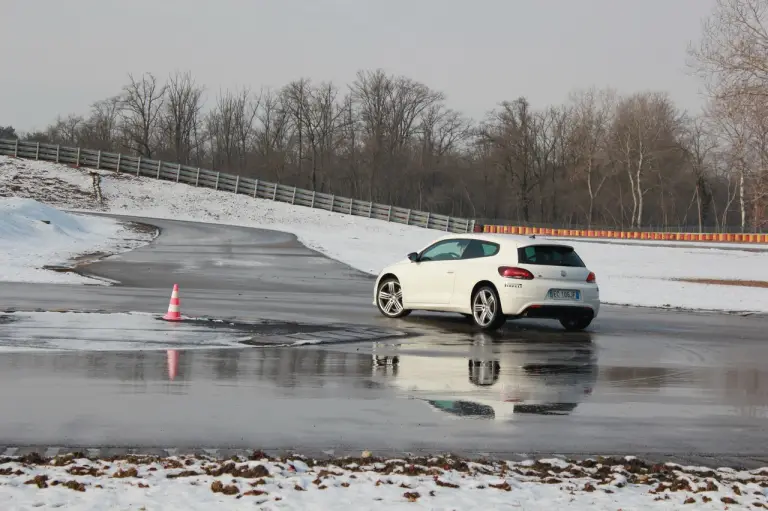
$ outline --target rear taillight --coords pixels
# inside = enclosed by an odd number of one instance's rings
[[[530,280],[534,279],[534,275],[529,271],[525,269],[521,268],[513,267],[499,267],[498,270],[499,274],[503,277],[508,278],[524,280]]]
[[[591,271],[587,277],[586,282],[591,283],[595,283],[596,281],[596,277],[595,273],[592,272]]]

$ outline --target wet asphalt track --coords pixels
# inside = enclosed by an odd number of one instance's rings
[[[0,284],[0,309],[70,309],[164,313],[173,283],[180,284],[183,314],[251,320],[263,319],[398,329],[415,335],[409,338],[314,347],[162,352],[24,353],[0,354],[0,447],[30,446],[250,449],[299,449],[310,452],[357,452],[362,449],[393,453],[429,450],[506,455],[525,453],[674,455],[695,462],[768,464],[765,445],[768,396],[768,320],[761,316],[743,317],[606,307],[587,334],[567,334],[551,322],[513,322],[493,336],[477,334],[461,317],[420,313],[397,323],[382,318],[371,304],[371,278],[303,247],[288,234],[214,225],[146,220],[164,231],[153,245],[88,266],[87,272],[123,283],[115,287]]]

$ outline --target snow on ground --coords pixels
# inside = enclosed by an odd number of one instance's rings
[[[758,509],[767,506],[766,489],[768,474],[765,470],[746,472],[680,466],[675,464],[653,465],[631,458],[598,459],[572,463],[557,459],[532,460],[521,462],[478,462],[442,457],[399,460],[345,458],[318,462],[303,457],[269,458],[262,452],[232,460],[218,460],[204,456],[176,456],[170,457],[130,456],[91,460],[83,455],[67,455],[49,459],[36,455],[0,459],[0,505],[3,509],[66,508],[76,510],[131,508],[174,510],[248,509],[325,510],[349,508],[357,510],[378,509],[394,510],[555,509],[639,510],[654,509]]]
[[[87,205],[75,195],[70,206],[76,209],[100,209],[119,214],[220,223],[273,229],[293,233],[307,246],[365,272],[374,273],[412,251],[418,251],[443,233],[431,230],[317,210],[185,185],[101,171],[105,205]],[[680,278],[705,278],[768,281],[768,251],[752,251],[757,245],[744,246],[746,250],[723,250],[711,245],[693,244],[680,248],[647,241],[640,243],[598,243],[586,241],[570,241],[593,271],[597,273],[601,289],[601,299],[604,303],[645,306],[713,310],[768,312],[768,289],[698,284],[674,281]],[[89,189],[92,181],[86,172],[62,165],[0,157],[0,187],[3,183],[4,168],[16,169],[4,174],[14,176],[15,193],[43,198],[61,182],[70,187],[78,183],[84,191]],[[47,184],[35,187],[26,185],[24,180],[45,178]],[[68,202],[59,192],[56,199],[61,204]]]
[[[134,232],[121,222],[110,219],[70,214],[31,199],[10,197],[0,199],[0,281],[13,282],[88,283],[100,282],[72,273],[61,273],[41,268],[46,265],[69,265],[73,258],[89,254],[102,253],[116,253],[126,251],[151,241],[153,236],[147,233]]]

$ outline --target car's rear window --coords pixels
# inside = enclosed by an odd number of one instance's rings
[[[584,263],[575,251],[569,247],[554,245],[532,245],[518,248],[518,255],[519,263],[523,264],[574,267],[585,267]]]

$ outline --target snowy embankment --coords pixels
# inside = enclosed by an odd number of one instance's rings
[[[14,194],[46,200],[49,196],[57,205],[82,210],[95,209],[121,214],[267,228],[293,233],[307,246],[365,272],[375,273],[388,264],[424,247],[443,233],[437,231],[334,213],[184,185],[104,171],[101,187],[105,202],[101,205],[81,200],[83,193],[91,188],[91,180],[86,172],[62,165],[0,157],[0,188],[14,174]],[[570,241],[593,271],[597,272],[602,302],[613,304],[712,310],[768,312],[768,289],[680,282],[676,279],[716,279],[768,281],[768,251],[751,250],[732,250],[691,244],[684,247],[670,247],[661,242],[655,246],[621,243],[597,243],[585,241]],[[36,186],[25,186],[25,180],[35,180]]]
[[[632,458],[604,459],[571,462],[555,459],[521,462],[476,462],[440,457],[403,460],[339,459],[324,463],[298,457],[274,459],[258,452],[249,457],[223,461],[201,456],[178,456],[168,457],[130,456],[100,460],[70,455],[47,459],[34,455],[0,459],[0,505],[5,509],[23,509],[63,507],[79,510],[126,508],[155,509],[247,509],[326,510],[346,508],[358,510],[376,509],[399,510],[427,509],[456,510],[493,509],[594,509],[599,510],[634,509],[756,509],[768,506],[765,487],[768,480],[765,470],[739,472],[727,469],[716,470],[670,464],[652,465]]]
[[[121,222],[110,219],[69,214],[31,199],[0,197],[0,281],[10,282],[97,283],[101,282],[72,273],[45,270],[44,266],[70,266],[75,258],[88,258],[123,252],[152,241],[152,234],[135,232]]]

